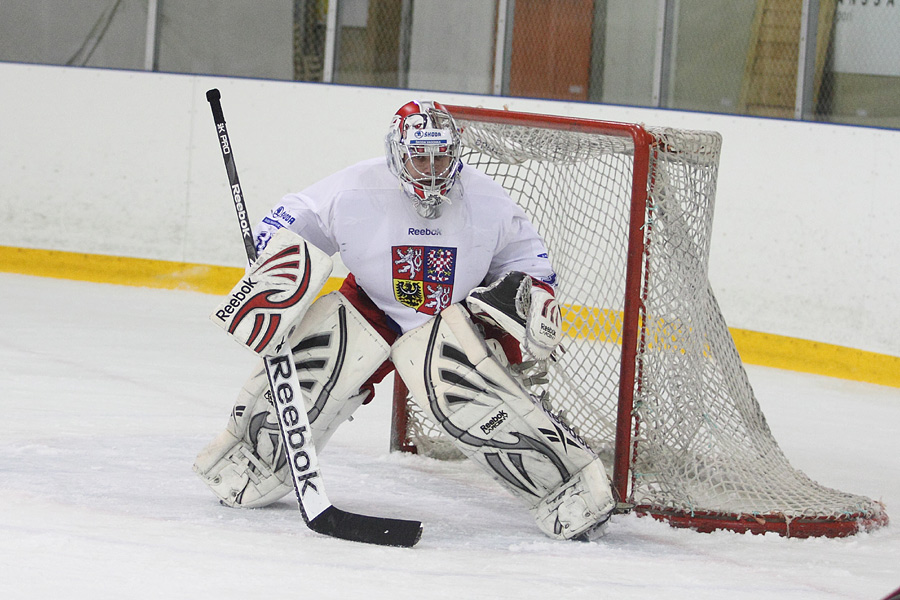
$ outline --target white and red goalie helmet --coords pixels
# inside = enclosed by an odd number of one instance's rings
[[[448,110],[441,104],[429,101],[413,101],[406,104],[397,111],[393,118],[386,137],[386,157],[389,168],[399,179],[403,190],[411,197],[418,213],[425,218],[437,218],[441,213],[441,206],[455,182],[462,167],[460,158],[461,146],[458,128]]]

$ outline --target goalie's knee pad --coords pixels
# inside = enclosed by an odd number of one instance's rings
[[[359,390],[372,373],[389,356],[389,347],[372,327],[340,293],[335,292],[318,299],[288,337],[302,389],[316,449],[321,451],[338,426],[349,418],[367,397],[369,392]],[[293,489],[265,370],[260,366],[241,391],[226,429],[198,455],[193,468],[225,505],[250,508],[264,506],[278,500]]]
[[[445,310],[428,323],[406,334],[393,345],[392,356],[396,369],[412,393],[413,400],[453,441],[464,454],[475,461],[506,488],[526,503],[541,530],[552,537],[563,539],[579,538],[598,528],[607,520],[615,505],[602,463],[578,436],[541,406],[492,355],[464,310],[457,304]]]

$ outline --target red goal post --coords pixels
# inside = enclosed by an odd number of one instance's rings
[[[461,130],[466,163],[494,177],[526,211],[545,240],[560,281],[557,295],[563,307],[566,354],[550,368],[551,383],[534,393],[548,392],[552,409],[562,415],[604,459],[621,506],[681,526],[706,531],[721,529],[759,533],[772,531],[789,536],[844,536],[889,522],[883,507],[870,499],[825,488],[791,467],[768,428],[706,277],[721,137],[716,133],[458,106],[449,107]],[[452,445],[407,399],[407,388],[395,377],[391,449],[443,457],[455,455]]]

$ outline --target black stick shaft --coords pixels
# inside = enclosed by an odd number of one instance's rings
[[[231,143],[227,130],[220,100],[221,95],[218,89],[212,89],[206,92],[207,99],[210,104],[219,140],[220,148],[225,165],[238,220],[248,261],[252,263],[256,260],[257,255],[247,210],[234,159]]]

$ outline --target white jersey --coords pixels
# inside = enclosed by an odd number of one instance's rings
[[[521,271],[553,285],[555,278],[545,245],[524,213],[494,180],[471,167],[464,167],[443,206],[442,215],[434,220],[420,217],[382,157],[358,163],[321,180],[301,192],[287,195],[256,228],[257,245],[263,245],[277,228],[287,227],[331,256],[337,252],[364,292],[405,332],[423,324],[449,305],[463,300],[473,288],[494,281],[509,271]]]

